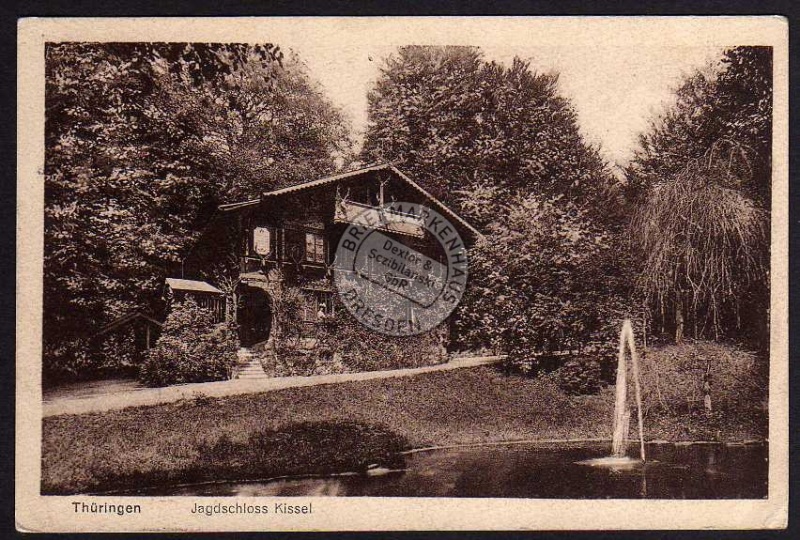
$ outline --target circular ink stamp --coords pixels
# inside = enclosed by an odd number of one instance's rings
[[[462,298],[467,281],[467,251],[465,243],[454,226],[436,210],[420,204],[403,202],[392,202],[379,207],[369,207],[348,203],[346,208],[337,210],[348,224],[338,244],[334,264],[334,284],[341,300],[350,313],[362,324],[377,332],[395,336],[409,336],[424,333],[436,327],[450,315]]]

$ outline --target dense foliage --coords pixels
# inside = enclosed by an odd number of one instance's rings
[[[647,313],[647,319],[682,336],[684,326],[697,337],[749,337],[764,347],[768,333],[768,267],[772,116],[771,49],[741,46],[726,51],[719,66],[691,74],[676,91],[676,102],[653,122],[621,183],[616,181],[599,155],[581,136],[575,111],[559,92],[557,75],[537,73],[519,58],[507,66],[485,60],[478,48],[409,46],[388,57],[369,97],[369,120],[362,160],[391,160],[487,234],[470,252],[470,284],[456,318],[455,348],[490,346],[509,353],[509,366],[528,372],[538,370],[540,358],[561,350],[581,355],[611,350],[620,319]],[[286,58],[276,46],[245,44],[49,44],[46,50],[46,161],[45,165],[44,372],[67,375],[102,368],[105,356],[93,351],[89,337],[110,320],[130,309],[157,310],[159,281],[182,259],[217,205],[328,172],[350,147],[342,116],[322,96],[296,57]],[[284,359],[286,373],[381,369],[434,361],[418,352],[436,349],[440,336],[433,334],[405,342],[368,334],[344,312],[323,324],[314,354],[305,346],[298,306],[304,301],[295,290],[268,290],[275,314],[275,362]],[[221,271],[215,282],[232,295],[238,282],[235,273]]]
[[[557,75],[535,73],[526,62],[516,58],[510,66],[485,61],[478,49],[466,47],[412,47],[404,47],[387,59],[375,88],[369,95],[369,123],[364,150],[364,156],[395,160],[425,187],[455,207],[487,234],[470,253],[470,285],[458,313],[457,347],[489,345],[510,352],[512,364],[529,372],[534,366],[537,353],[582,348],[606,336],[605,328],[614,325],[625,311],[620,304],[628,279],[623,279],[627,244],[616,240],[624,201],[598,151],[583,141],[573,107],[558,92]]]
[[[724,141],[734,142],[747,151],[750,174],[739,179],[738,187],[761,207],[769,208],[771,187],[772,111],[772,51],[770,47],[747,47],[727,49],[718,64],[690,74],[675,90],[675,102],[652,120],[649,130],[641,135],[639,147],[628,171],[628,178],[632,183],[646,187],[665,182],[672,176],[681,172],[692,159],[702,158],[714,144]]]
[[[503,210],[505,221],[490,226],[487,237],[471,251],[471,283],[467,294],[459,307],[459,322],[464,338],[469,341],[488,339],[493,346],[507,351],[511,365],[526,372],[539,368],[538,356],[555,352],[604,350],[613,352],[619,321],[630,314],[626,292],[629,286],[625,268],[620,268],[622,250],[612,234],[591,222],[583,211],[572,205],[539,200],[533,196]]]
[[[214,323],[213,315],[209,310],[202,308],[193,300],[189,298],[182,302],[173,303],[163,327],[162,333],[155,346],[148,351],[146,359],[139,372],[139,380],[149,386],[165,386],[175,384],[224,380],[229,379],[235,362],[238,342],[235,330],[229,323]]]
[[[431,47],[409,46],[400,49],[387,59],[375,87],[369,94],[369,121],[363,155],[367,159],[393,160],[424,187],[461,212],[476,225],[483,226],[498,217],[496,203],[507,202],[517,195],[539,194],[545,197],[563,195],[572,200],[585,199],[604,187],[604,167],[597,151],[585,144],[578,130],[576,114],[567,100],[558,94],[557,75],[534,73],[527,63],[517,58],[510,66],[485,61],[479,49],[468,47]]]
[[[631,185],[640,192],[631,230],[640,263],[638,286],[659,326],[673,331],[677,342],[684,334],[700,337],[747,339],[762,348],[767,347],[769,308],[769,231],[771,188],[772,90],[772,49],[765,47],[738,47],[726,51],[718,67],[690,75],[676,91],[676,102],[654,121],[648,133],[641,137],[641,146],[627,172]]]
[[[724,334],[753,337],[763,328],[767,311],[769,254],[769,213],[740,190],[730,186],[734,173],[728,168],[732,161],[730,156],[712,156],[693,162],[668,182],[659,184],[650,189],[647,200],[640,204],[632,225],[643,261],[643,269],[636,282],[646,295],[649,305],[660,310],[662,321],[667,309],[675,313],[676,341],[682,340],[684,319],[691,324],[693,337],[710,336],[719,340]],[[743,313],[750,309],[757,313]]]
[[[447,326],[442,325],[422,334],[411,336],[389,336],[371,330],[355,319],[335,296],[332,311],[321,321],[312,327],[302,321],[300,314],[306,302],[301,291],[288,286],[284,296],[293,300],[283,304],[280,318],[283,322],[279,337],[273,340],[273,349],[266,352],[262,361],[266,371],[275,376],[311,375],[410,368],[439,364],[447,360],[446,342]]]
[[[135,331],[134,327],[124,327],[117,331],[100,337],[101,342],[99,346],[98,365],[95,370],[85,370],[89,372],[101,373],[105,372],[115,375],[135,375],[143,361],[144,353],[137,347]]]
[[[157,312],[160,280],[175,268],[217,205],[330,171],[349,143],[345,125],[339,113],[322,97],[297,58],[286,58],[276,45],[149,43],[60,43],[46,46],[44,329],[45,371],[59,371],[62,365],[79,364],[86,354],[85,339],[115,317],[135,308]]]
[[[603,385],[602,370],[599,362],[593,358],[589,357],[573,358],[567,361],[552,373],[552,376],[561,390],[570,395],[585,395],[598,393]]]

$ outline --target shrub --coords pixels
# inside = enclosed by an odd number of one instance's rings
[[[619,321],[629,316],[630,266],[624,262],[627,254],[622,238],[593,221],[587,213],[570,203],[556,200],[544,201],[529,196],[502,210],[505,220],[492,226],[486,239],[479,241],[470,253],[471,283],[459,308],[459,333],[471,342],[481,342],[504,350],[508,355],[507,368],[527,373],[540,371],[539,360],[556,351],[572,351],[583,355],[585,347],[594,344],[611,351],[615,351]]]
[[[262,364],[266,364],[266,370],[276,376],[305,375],[384,370],[419,367],[441,363],[446,360],[446,344],[447,325],[443,324],[428,332],[413,336],[389,336],[373,331],[359,322],[335,298],[333,315],[315,326],[313,338],[304,338],[301,318],[289,312],[283,314],[280,338],[275,340],[276,358],[270,362],[270,351]],[[299,310],[302,302],[286,303],[287,310]]]
[[[323,328],[321,335],[322,350],[327,351],[329,356],[337,355],[348,369],[354,371],[370,371],[420,367],[441,363],[446,360],[446,350],[444,346],[446,329],[446,323],[425,333],[412,336],[390,336],[373,331],[357,321],[351,314],[342,307],[337,310],[335,317]]]
[[[109,335],[104,336],[99,347],[102,360],[101,372],[108,374],[131,374],[141,362],[141,352],[136,348],[134,329],[130,326]]]
[[[174,384],[223,380],[229,378],[236,359],[235,354],[238,344],[235,331],[226,323],[215,324],[211,312],[198,306],[196,302],[190,298],[182,302],[173,304],[165,322],[161,335],[155,346],[148,352],[147,357],[139,373],[139,379],[148,386],[164,386]]]
[[[267,351],[262,359],[262,365],[267,373],[274,377],[322,375],[351,372],[338,355],[335,356],[315,348],[305,348],[298,346],[294,348],[286,347],[275,357],[271,351]]]
[[[105,334],[71,340],[44,343],[43,358],[43,381],[46,386],[71,381],[100,379],[113,376],[129,376],[135,374],[142,360],[142,352],[137,348],[134,328],[129,326]]]
[[[595,360],[588,358],[576,358],[568,361],[553,374],[557,384],[565,393],[576,395],[596,394],[601,388],[603,381],[602,381],[600,364]]]
[[[761,408],[766,410],[767,390],[767,362],[750,353],[730,345],[703,341],[697,341],[678,345],[671,345],[648,350],[643,356],[641,370],[641,384],[645,411],[650,411],[682,414],[704,410],[703,384],[706,373],[710,376],[710,393],[713,411],[741,412]]]
[[[72,380],[78,380],[93,377],[101,367],[101,357],[89,339],[78,339],[44,344],[43,357],[43,382],[46,386]]]

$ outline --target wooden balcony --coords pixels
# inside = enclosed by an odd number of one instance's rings
[[[403,214],[382,208],[345,200],[338,200],[336,206],[334,221],[340,223],[351,223],[364,226],[383,231],[420,238],[424,238],[424,229],[422,221],[418,216]]]

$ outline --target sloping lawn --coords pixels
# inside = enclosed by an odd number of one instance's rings
[[[613,398],[610,388],[595,396],[568,397],[546,380],[504,375],[492,367],[479,367],[407,377],[288,389],[268,393],[216,399],[202,398],[177,403],[97,413],[44,418],[43,431],[43,493],[74,493],[119,489],[127,486],[207,479],[237,479],[362,469],[371,462],[384,465],[389,454],[399,449],[452,444],[527,439],[610,438]],[[759,438],[763,432],[759,422],[716,425],[705,431],[695,425],[699,420],[688,416],[660,419],[644,429],[648,439],[680,440],[709,438],[725,440]],[[234,462],[240,465],[233,471],[228,464]],[[276,441],[265,446],[264,440]]]

